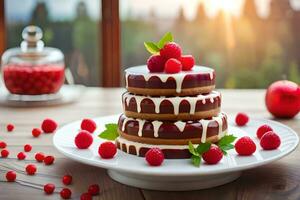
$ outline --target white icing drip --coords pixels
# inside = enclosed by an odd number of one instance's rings
[[[138,136],[141,137],[142,137],[143,125],[144,127],[145,120],[140,119],[136,119],[138,122]]]
[[[158,132],[160,127],[162,124],[162,122],[160,121],[153,121],[152,124],[153,125],[154,137],[158,138],[157,137],[159,136]]]
[[[125,144],[130,145],[128,146],[133,146],[135,147],[137,152],[141,149],[140,148],[144,147],[145,148],[150,148],[157,147],[161,149],[188,149],[188,145],[157,145],[141,143],[130,141],[125,139],[121,137],[118,137],[117,139],[120,144],[120,145]],[[195,147],[198,145],[196,144],[193,146]]]
[[[175,79],[176,83],[176,92],[179,93],[181,92],[182,87],[182,83],[185,77],[186,76],[179,76],[177,77],[179,78]]]
[[[211,120],[200,120],[200,121],[202,125],[202,131],[201,142],[204,143],[205,143],[206,139],[208,125],[210,121]]]
[[[121,131],[125,132],[123,131],[125,131],[125,127],[126,123],[132,118],[124,118],[124,121],[123,122]]]
[[[128,82],[129,74],[125,72],[125,80],[126,88],[128,88]]]
[[[155,106],[155,113],[160,113],[160,105],[163,100],[165,100],[165,98],[151,98],[151,99]]]
[[[213,103],[215,98],[221,95],[219,94],[221,93],[214,91],[213,90],[210,94],[206,95],[199,95],[195,97],[154,97],[146,96],[134,95],[129,93],[125,93],[123,96],[123,103],[125,100],[126,105],[129,106],[130,101],[133,97],[135,99],[137,106],[137,112],[141,113],[141,102],[145,99],[150,99],[153,103],[155,107],[155,113],[160,113],[160,107],[161,103],[165,100],[168,100],[173,106],[174,110],[174,114],[177,115],[179,114],[179,108],[182,101],[187,100],[190,105],[190,114],[194,114],[196,109],[196,102],[202,100],[203,105],[204,104],[206,103],[206,99],[210,99],[210,102]]]
[[[139,156],[140,154],[140,150],[141,146],[135,146],[136,151],[136,155]]]
[[[209,71],[210,79],[211,81],[213,78],[213,71],[211,71],[210,73]]]
[[[126,149],[126,153],[130,152],[129,151],[129,149],[130,145],[127,145],[125,144]]]
[[[173,105],[174,109],[174,114],[177,115],[179,114],[179,107],[181,102],[180,99],[182,98],[178,97],[174,97],[173,99],[175,100],[171,101]]]
[[[190,114],[194,114],[196,110],[196,105],[197,101],[195,100],[191,100],[189,101],[188,99],[188,101],[190,105]]]
[[[223,117],[221,116],[222,117],[218,116],[220,117],[213,117],[213,120],[217,121],[219,127],[218,130],[218,137],[219,139],[223,137],[223,133],[222,129],[223,125]]]
[[[186,122],[180,121],[178,121],[174,123],[180,131],[181,132],[183,132],[184,128],[185,128]]]

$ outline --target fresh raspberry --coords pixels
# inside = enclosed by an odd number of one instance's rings
[[[26,144],[25,146],[24,144],[24,151],[26,152],[30,152],[32,150],[32,146],[30,144]]]
[[[194,66],[195,64],[195,60],[193,56],[191,55],[182,55],[178,60],[180,61],[182,65],[182,69],[183,71],[187,71],[191,70]]]
[[[35,158],[37,162],[43,162],[45,157],[45,155],[43,153],[39,152],[35,154]]]
[[[98,152],[101,158],[108,159],[113,158],[117,151],[116,145],[114,143],[110,142],[104,142],[101,144],[100,145],[98,149]]]
[[[32,136],[35,137],[39,137],[42,132],[42,130],[38,128],[34,128],[33,130],[32,128]]]
[[[81,129],[84,130],[88,131],[88,132],[92,133],[96,130],[97,126],[95,122],[91,119],[83,119],[81,123]]]
[[[7,145],[4,141],[0,141],[0,148],[3,149],[7,147]]]
[[[152,72],[163,72],[164,70],[165,63],[165,59],[162,56],[158,55],[153,55],[149,57],[147,61],[147,66],[149,71]]]
[[[62,183],[65,185],[70,185],[72,182],[72,176],[70,175],[64,175],[62,179]]]
[[[82,195],[81,193],[80,200],[92,200],[92,195],[88,193],[83,193]]]
[[[181,57],[182,51],[180,46],[174,42],[168,42],[170,43],[166,43],[162,49],[160,49],[160,54],[163,58],[167,59],[172,58],[176,58],[176,59]]]
[[[273,129],[269,126],[265,124],[265,125],[260,126],[257,130],[256,134],[259,139],[261,139],[261,138],[266,132],[273,131]]]
[[[238,154],[244,156],[248,156],[253,154],[256,150],[256,146],[252,139],[250,137],[246,136],[245,136],[241,138],[235,143],[235,149]]]
[[[55,189],[55,185],[53,184],[49,183],[45,185],[44,186],[44,192],[47,194],[52,194],[53,193]]]
[[[7,158],[9,154],[9,151],[7,149],[3,149],[1,152],[1,157],[3,158]]]
[[[34,175],[36,173],[37,169],[35,165],[34,164],[30,164],[25,167],[27,168],[25,168],[28,175]]]
[[[60,194],[61,198],[66,199],[70,199],[72,194],[71,190],[67,188],[63,188],[60,192]]]
[[[14,182],[16,180],[16,176],[17,176],[15,172],[13,171],[8,171],[6,174],[6,178],[8,182]]]
[[[8,132],[12,132],[14,129],[14,125],[12,124],[8,124],[6,127]]]
[[[164,155],[162,151],[158,148],[150,148],[152,149],[148,150],[145,156],[145,158],[149,165],[154,166],[159,166],[163,163],[164,159]]]
[[[46,156],[44,159],[44,164],[46,165],[50,165],[54,163],[55,158],[52,156]]]
[[[46,119],[42,122],[41,129],[46,133],[52,133],[56,130],[57,126],[57,123],[53,120],[48,118]]]
[[[204,161],[208,164],[216,164],[222,159],[223,155],[223,153],[219,147],[214,145],[211,145],[210,149],[202,154],[202,157]]]
[[[165,64],[165,72],[170,74],[179,73],[181,71],[182,65],[180,61],[174,58],[170,58]]]
[[[20,160],[24,160],[26,158],[26,154],[24,152],[20,152],[17,154],[17,158]]]
[[[98,195],[100,192],[100,188],[98,184],[92,184],[94,185],[90,185],[88,188],[88,193],[92,195],[93,196]]]
[[[265,133],[262,137],[260,141],[260,146],[265,150],[271,150],[276,149],[280,146],[281,142],[281,140],[279,136],[274,132],[272,131],[268,131],[270,132]]]
[[[235,121],[238,126],[242,126],[246,125],[249,120],[249,117],[244,113],[238,113],[236,116]]]
[[[88,131],[82,130],[84,131],[81,131],[76,135],[75,140],[75,145],[78,147],[76,148],[82,149],[86,149],[90,147],[93,142],[93,137]]]

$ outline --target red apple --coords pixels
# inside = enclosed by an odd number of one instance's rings
[[[265,100],[267,108],[271,114],[272,113],[275,117],[284,118],[291,118],[295,116],[300,110],[300,87],[295,83],[290,81],[284,80],[283,80],[272,83],[267,90]]]

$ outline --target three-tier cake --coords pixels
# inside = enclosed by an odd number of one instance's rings
[[[150,72],[145,64],[145,66],[132,67],[125,70],[126,91],[122,96],[122,100],[124,113],[120,117],[118,123],[119,136],[116,141],[118,149],[128,153],[139,156],[144,156],[149,149],[155,147],[160,148],[166,158],[173,159],[187,158],[191,157],[188,147],[189,140],[195,145],[200,143],[209,142],[215,143],[227,133],[227,118],[226,114],[221,112],[221,93],[214,91],[216,76],[214,70],[208,67],[196,66],[189,70],[171,74],[160,72]]]

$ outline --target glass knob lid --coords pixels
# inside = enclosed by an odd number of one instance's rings
[[[25,27],[23,31],[22,32],[22,36],[23,40],[21,44],[21,50],[25,52],[30,50],[33,51],[42,51],[44,46],[44,42],[41,40],[43,36],[43,32],[42,31],[39,27],[31,25],[26,27]]]

